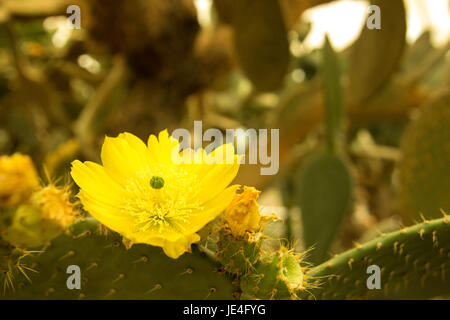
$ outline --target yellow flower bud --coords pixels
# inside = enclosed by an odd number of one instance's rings
[[[75,221],[77,213],[74,209],[74,204],[70,200],[70,192],[65,188],[59,188],[51,184],[32,194],[32,202],[40,206],[42,211],[42,218],[53,222],[60,226],[62,229],[66,229]]]
[[[0,207],[12,207],[20,204],[28,200],[28,199],[34,190],[38,189],[39,185],[39,180],[38,175],[31,159],[29,156],[19,154],[15,154],[11,156],[0,156]]]
[[[31,248],[43,245],[48,241],[56,237],[64,231],[73,223],[76,218],[76,212],[74,209],[74,204],[70,202],[69,193],[66,189],[60,188],[50,184],[49,186],[42,188],[31,196],[30,204],[22,205],[13,213],[11,224],[2,231],[1,235],[5,241],[16,247],[23,248]]]
[[[230,205],[224,210],[224,219],[228,224],[233,235],[237,237],[243,236],[247,232],[256,232],[260,230],[261,226],[261,216],[259,212],[259,206],[257,202],[260,192],[256,188],[244,186],[242,193],[236,194]]]

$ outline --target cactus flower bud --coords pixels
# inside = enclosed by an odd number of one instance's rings
[[[43,245],[47,242],[59,235],[73,223],[76,217],[76,212],[74,209],[74,204],[70,202],[68,191],[50,184],[49,186],[42,188],[31,196],[31,200],[29,204],[20,205],[12,215],[10,225],[0,232],[3,239],[12,245],[19,248],[31,248]]]
[[[15,154],[11,156],[0,156],[0,208],[16,206],[28,200],[33,191],[39,188],[39,179],[36,170],[30,157],[19,154]]]
[[[257,202],[260,192],[256,188],[244,186],[242,193],[236,195],[228,207],[224,210],[224,219],[228,224],[232,234],[237,237],[240,237],[244,235],[246,231],[251,232],[258,232],[261,227],[261,216],[259,212],[259,206]]]

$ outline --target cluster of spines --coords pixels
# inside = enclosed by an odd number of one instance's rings
[[[222,264],[226,272],[240,276],[245,274],[251,270],[256,262],[261,258],[262,252],[261,246],[263,234],[259,233],[254,234],[252,233],[247,233],[242,237],[235,237],[228,228],[224,228],[219,231],[219,239],[217,242],[216,256]]]
[[[306,285],[304,273],[306,268],[300,266],[301,256],[294,253],[293,250],[289,250],[285,247],[281,247],[280,249],[274,252],[268,253],[256,262],[253,269],[251,270],[241,278],[241,288],[244,293],[254,299],[298,299],[297,293],[306,290]]]
[[[29,282],[31,282],[29,275],[31,273],[36,273],[36,270],[34,269],[35,265],[29,265],[23,262],[25,258],[39,252],[30,251],[22,249],[18,249],[13,247],[5,242],[0,240],[0,286],[4,295],[8,290],[15,290],[16,286],[21,287],[25,285],[22,283],[16,284],[16,279],[22,276],[24,278]]]

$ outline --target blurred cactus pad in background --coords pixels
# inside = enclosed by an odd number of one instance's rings
[[[327,0],[119,0],[109,2],[98,0],[0,0],[0,299],[450,299],[450,194],[450,1],[390,0],[351,1]],[[215,128],[225,136],[227,129],[243,129],[231,144],[223,141],[207,152],[208,143],[193,152],[173,152],[181,147],[173,132],[181,128],[195,136],[194,121],[201,121],[203,130]],[[249,129],[279,130],[279,140],[268,139],[266,148],[279,170],[273,175],[260,174],[267,163],[248,164],[251,152]],[[234,163],[211,162],[230,154]],[[192,160],[190,165],[175,159]]]

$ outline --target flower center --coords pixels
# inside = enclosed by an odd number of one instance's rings
[[[150,181],[150,184],[153,189],[160,189],[164,186],[164,182],[165,183],[163,178],[158,176],[153,176]]]
[[[201,203],[195,200],[196,186],[198,183],[198,177],[182,170],[173,171],[166,168],[155,168],[152,170],[144,170],[128,180],[125,187],[128,194],[124,199],[125,200],[122,210],[134,217],[136,232],[153,232],[160,233],[170,231],[181,232],[189,221],[191,216],[195,214],[202,209]],[[164,179],[160,176],[153,174],[153,172],[163,172]]]

